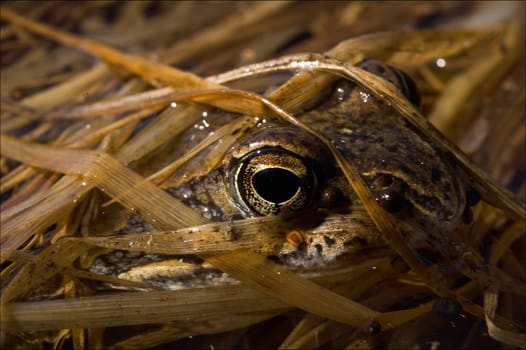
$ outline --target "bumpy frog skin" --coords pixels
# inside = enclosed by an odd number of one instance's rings
[[[290,244],[284,237],[281,251],[277,254],[261,250],[277,262],[301,271],[318,271],[364,258],[373,250],[388,246],[366,213],[361,203],[322,142],[304,131],[273,120],[254,130],[228,151],[220,165],[205,175],[195,177],[184,183],[164,189],[213,220],[229,220],[264,215],[305,217],[305,226],[300,228],[302,244]],[[320,102],[297,117],[332,141],[338,150],[357,167],[379,203],[390,215],[394,215],[403,228],[409,245],[416,251],[437,251],[454,259],[463,252],[460,247],[450,247],[449,235],[462,225],[462,218],[467,209],[464,185],[451,167],[446,155],[413,131],[408,123],[389,106],[376,97],[346,81],[338,81]],[[198,258],[166,256],[125,252],[115,252],[98,258],[91,267],[91,271],[155,284],[169,289],[198,286],[228,281],[228,277],[209,267],[203,266]],[[384,78],[400,88],[412,103],[418,103],[418,96],[410,80],[399,72],[378,62],[369,60],[362,63],[361,67]],[[153,230],[138,217],[133,216],[121,232]]]

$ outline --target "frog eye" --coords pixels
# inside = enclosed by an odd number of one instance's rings
[[[241,200],[253,210],[262,215],[269,215],[296,210],[305,207],[309,202],[317,181],[311,167],[305,160],[290,152],[279,148],[268,148],[253,151],[245,156],[240,162],[234,176],[234,186]]]

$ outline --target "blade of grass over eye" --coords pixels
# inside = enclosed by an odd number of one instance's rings
[[[154,150],[158,146],[195,123],[200,118],[200,114],[191,109],[183,111],[178,111],[177,116],[178,120],[171,114],[175,113],[169,109],[165,110],[165,113],[145,128],[134,141],[123,146],[116,156],[125,163],[131,162]],[[174,95],[174,99],[189,100],[228,110],[253,116],[268,116],[270,111],[285,118],[286,113],[282,108],[269,100],[255,93],[231,89],[221,88],[219,89],[192,91]],[[162,132],[169,129],[170,133]]]
[[[254,126],[256,122],[253,118],[246,117],[241,119],[236,119],[216,130],[197,145],[175,161],[164,168],[149,176],[146,180],[151,182],[157,185],[160,184],[170,176],[182,165],[193,158],[198,154],[219,140],[221,140],[221,150],[223,150],[222,155],[237,140],[244,135],[244,131]],[[106,206],[118,200],[118,196],[103,204]],[[233,135],[232,136],[234,130],[241,130]]]
[[[162,182],[183,164],[219,140],[223,141],[222,142],[221,150],[223,150],[222,154],[236,142],[240,137],[244,135],[247,130],[255,126],[256,122],[254,118],[245,117],[241,119],[237,119],[229,123],[214,131],[211,135],[207,137],[195,147],[171,164],[148,177],[148,180],[158,184]],[[235,130],[240,131],[234,133]],[[207,172],[210,169],[206,169]]]
[[[7,157],[18,160],[37,167],[80,176],[93,186],[98,186],[112,196],[119,196],[119,201],[126,207],[138,210],[150,223],[160,228],[173,228],[196,225],[208,221],[199,214],[165,192],[138,175],[108,154],[94,151],[74,150],[68,150],[22,142],[8,135],[1,135],[2,154]]]

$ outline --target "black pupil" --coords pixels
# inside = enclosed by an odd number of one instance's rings
[[[266,200],[273,203],[282,203],[292,198],[297,191],[300,185],[300,180],[298,176],[287,170],[280,168],[270,168],[261,170],[255,174],[252,179],[252,184],[257,193]]]

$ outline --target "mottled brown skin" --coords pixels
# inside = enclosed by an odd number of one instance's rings
[[[419,135],[388,105],[347,81],[339,81],[328,91],[321,102],[297,117],[320,132],[335,145],[345,158],[358,168],[378,201],[402,226],[407,242],[416,251],[436,252],[446,258],[455,258],[464,253],[466,248],[455,237],[455,231],[462,223],[462,215],[466,208],[464,185],[442,152]],[[330,153],[319,140],[303,131],[277,121],[265,123],[243,139],[226,154],[221,165],[204,176],[195,177],[179,186],[165,188],[171,193],[212,220],[227,220],[261,215],[260,208],[246,203],[235,179],[243,162],[256,150],[276,149],[285,154],[295,154],[313,174],[314,180],[306,179],[306,198],[302,205],[292,207],[275,205],[269,215],[293,216],[309,218],[303,227],[290,227],[300,231],[304,239],[302,244],[292,244],[284,238],[281,251],[277,254],[262,247],[261,252],[269,255],[278,262],[303,271],[320,271],[365,258],[375,249],[388,248],[383,238],[374,225],[348,182],[337,167]],[[137,260],[121,258],[121,268],[104,272],[106,262],[101,259],[92,266],[93,271],[129,278],[135,269],[140,271],[138,279],[155,283],[167,288],[175,288],[173,272],[166,272],[173,279],[155,276],[144,277],[147,265],[138,264]],[[393,70],[377,62],[367,61],[361,66],[393,83],[412,97],[413,92]],[[262,161],[266,162],[275,159],[264,154]],[[424,255],[425,263],[436,263]],[[196,285],[202,285],[202,273]],[[152,258],[158,266],[161,259]],[[166,261],[173,261],[174,257],[165,257]],[[159,275],[159,269],[148,269],[154,272]],[[187,287],[193,283],[185,280]]]

